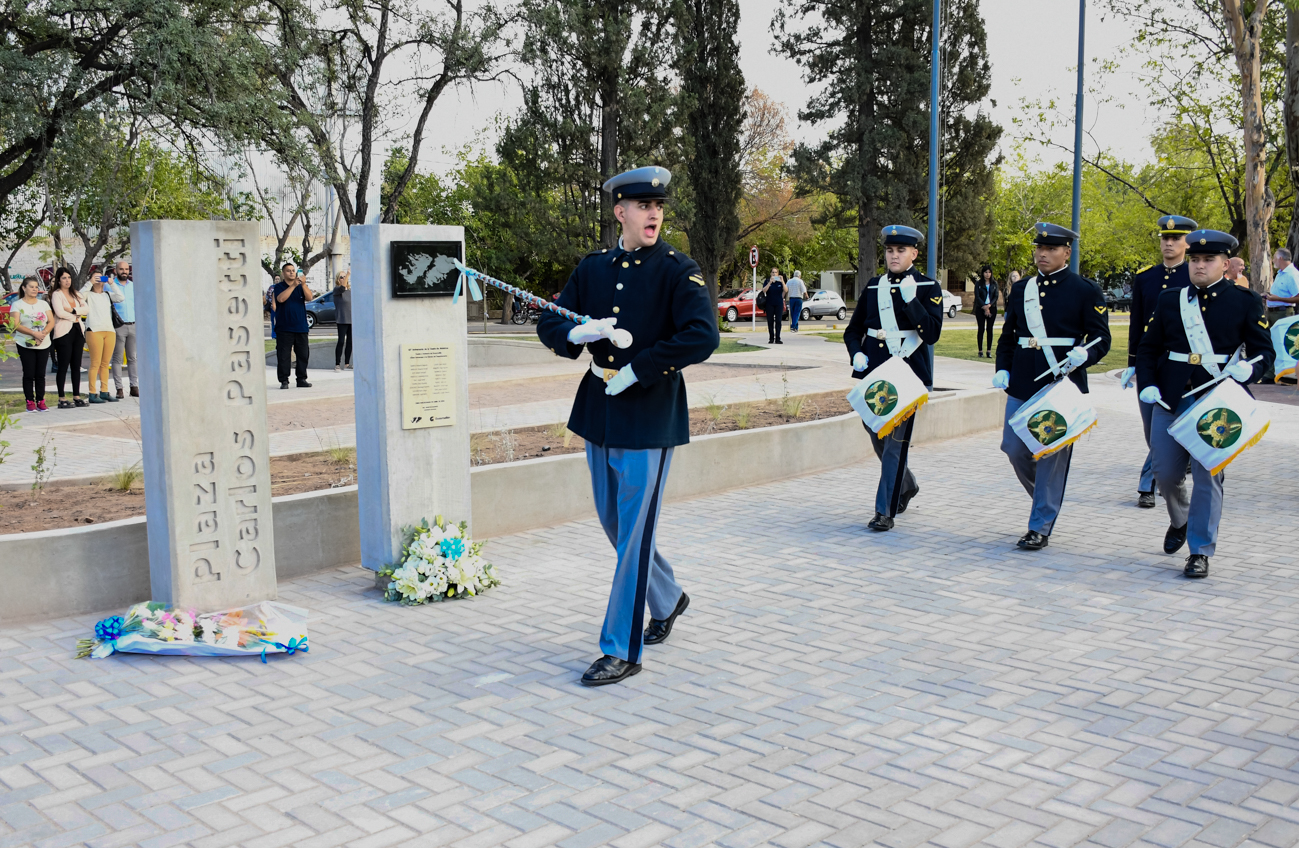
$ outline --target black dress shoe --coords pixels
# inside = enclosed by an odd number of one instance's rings
[[[905,513],[912,499],[919,493],[920,489],[918,485],[915,488],[904,494],[900,497],[897,510],[897,514]]]
[[[286,381],[280,383],[280,390],[286,390],[290,388],[290,384]]]
[[[1018,541],[1017,545],[1020,549],[1031,550],[1040,550],[1048,546],[1049,542],[1049,536],[1031,530]]]
[[[1179,528],[1170,526],[1165,535],[1163,549],[1166,554],[1173,554],[1182,548],[1185,542],[1187,534],[1187,524]]]
[[[668,618],[661,620],[651,618],[650,622],[645,631],[643,641],[647,646],[664,642],[670,633],[676,618],[688,608],[690,601],[687,593],[683,592],[675,608]]]
[[[895,522],[893,518],[877,513],[874,517],[868,524],[868,528],[875,531],[880,532],[888,531],[895,526]]]
[[[306,381],[301,381],[296,384],[298,388],[308,388],[312,387],[312,384]]]
[[[613,656],[605,655],[591,665],[581,678],[582,684],[588,686],[597,686],[617,683],[640,672],[642,664],[634,664]]]
[[[1139,492],[1137,504],[1139,508],[1154,508],[1156,505],[1156,500],[1154,492]]]
[[[1198,579],[1206,578],[1209,573],[1209,561],[1207,556],[1199,554],[1193,554],[1188,557],[1184,570],[1184,574],[1187,578]]]

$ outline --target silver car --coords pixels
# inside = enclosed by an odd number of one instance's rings
[[[811,318],[819,320],[823,317],[832,315],[838,320],[845,320],[848,314],[845,303],[836,292],[825,290],[814,290],[809,292],[810,297],[804,301],[800,315],[800,320],[807,320]]]

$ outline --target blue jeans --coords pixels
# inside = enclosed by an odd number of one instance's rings
[[[789,301],[790,306],[791,326],[791,331],[797,331],[802,307],[803,299],[799,298],[791,297]]]

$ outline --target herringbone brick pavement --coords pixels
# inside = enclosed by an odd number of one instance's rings
[[[866,532],[875,483],[874,460],[835,472],[667,507],[659,534],[694,602],[666,645],[648,648],[645,671],[624,685],[588,690],[576,684],[594,651],[611,565],[607,542],[593,520],[499,539],[488,546],[507,584],[473,601],[409,608],[382,604],[365,573],[345,568],[285,585],[281,598],[312,609],[311,653],[270,662],[119,656],[95,662],[70,658],[94,616],[0,630],[0,845],[387,846],[851,846],[1293,846],[1299,843],[1299,728],[1293,438],[1267,440],[1229,470],[1223,536],[1209,581],[1184,581],[1178,559],[1159,552],[1166,514],[1132,506],[1138,419],[1119,403],[1077,451],[1067,503],[1050,548],[1036,555],[1013,550],[1029,510],[992,433],[919,449],[912,456],[924,491],[893,533]]]

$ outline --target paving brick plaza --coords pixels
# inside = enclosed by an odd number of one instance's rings
[[[609,545],[594,520],[493,540],[487,549],[507,583],[476,600],[415,608],[383,604],[360,569],[342,569],[281,585],[281,599],[312,610],[310,654],[256,661],[117,656],[102,661],[72,660],[75,639],[88,634],[96,615],[0,628],[0,845],[387,846],[856,846],[1293,846],[1299,843],[1299,578],[1294,501],[1299,430],[1292,408],[1274,420],[1272,435],[1228,470],[1222,538],[1210,580],[1192,583],[1160,548],[1167,513],[1133,506],[1139,427],[1131,393],[1105,401],[1102,426],[1076,451],[1065,510],[1046,552],[1016,552],[1029,507],[991,433],[916,449],[912,457],[923,492],[891,534],[866,532],[877,469],[873,459],[838,471],[666,507],[659,537],[694,601],[666,645],[647,648],[645,671],[624,685],[584,690],[576,680],[592,659],[611,566]]]

